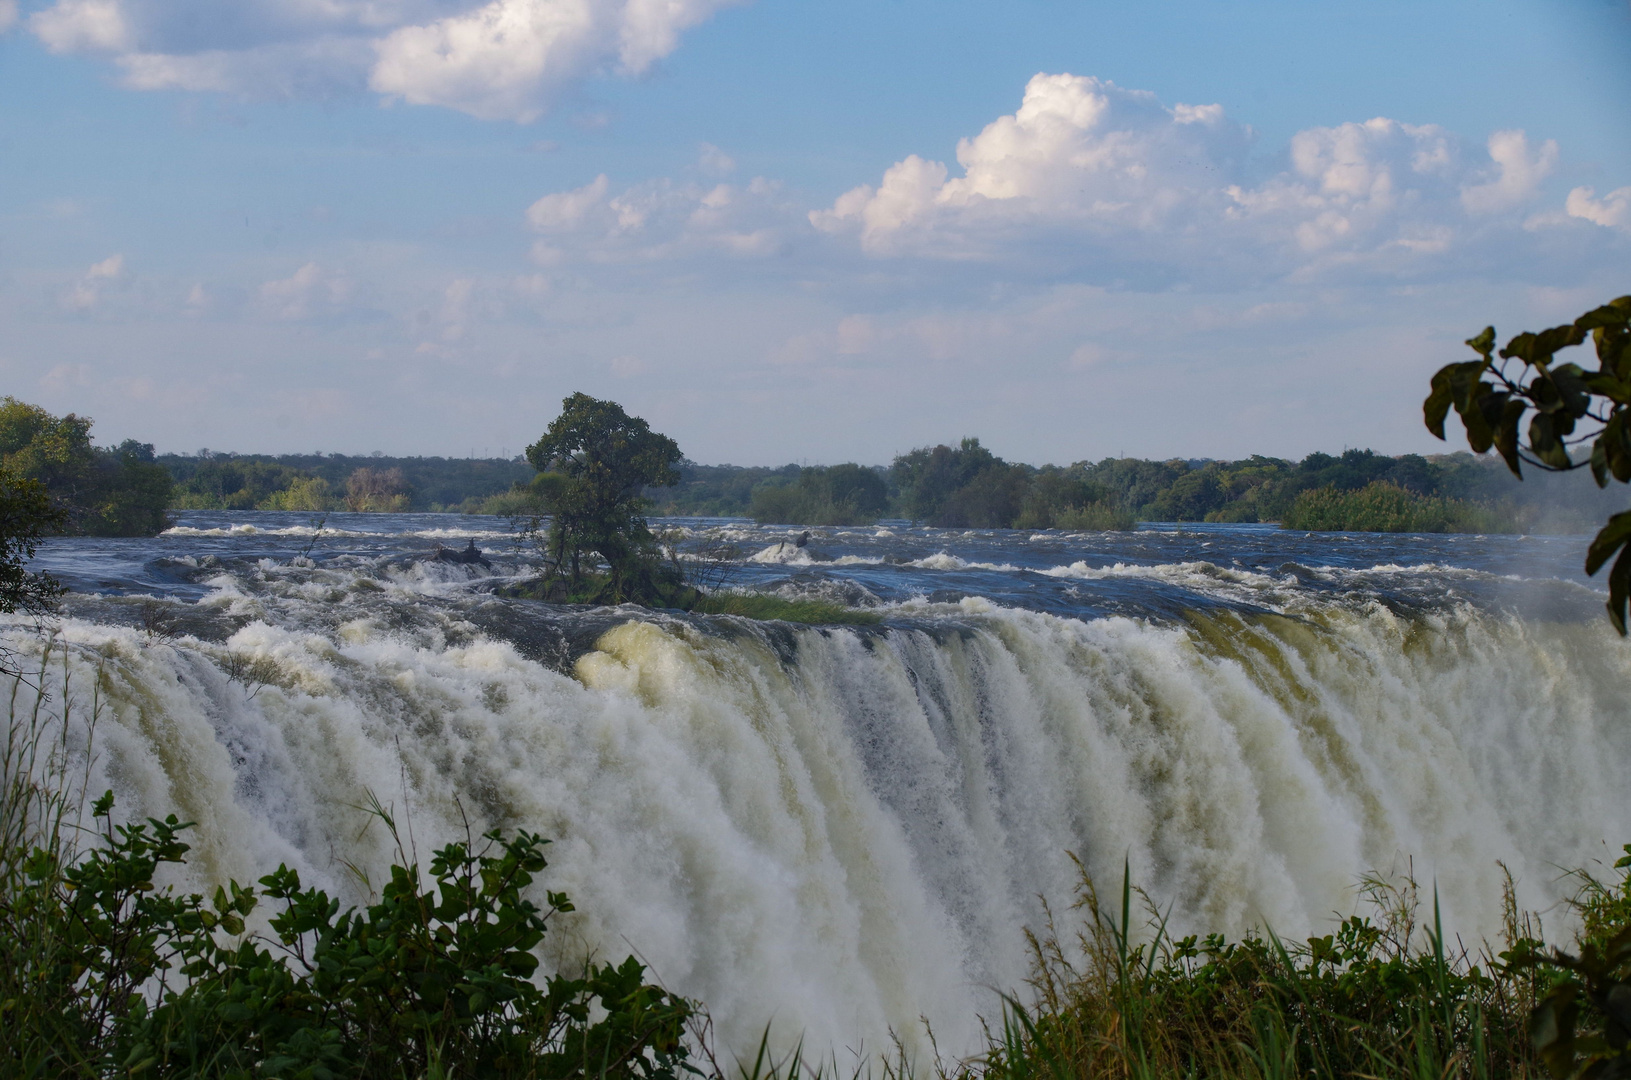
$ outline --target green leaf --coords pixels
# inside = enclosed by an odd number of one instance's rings
[[[1579,344],[1584,341],[1587,331],[1573,323],[1543,330],[1539,334],[1527,332],[1516,335],[1500,353],[1502,357],[1520,359],[1529,364],[1543,366],[1549,363],[1554,353],[1563,348]]]
[[[1495,331],[1493,326],[1487,326],[1480,334],[1473,338],[1466,340],[1466,344],[1484,357],[1485,362],[1489,362],[1495,341]]]
[[[1594,575],[1609,558],[1631,538],[1631,510],[1612,515],[1602,530],[1598,533],[1589,547],[1584,571],[1589,575]]]
[[[1569,467],[1571,463],[1567,450],[1560,439],[1558,418],[1552,414],[1542,412],[1536,414],[1531,422],[1529,430],[1530,446],[1533,453],[1545,464],[1561,470]]]
[[[1521,461],[1519,456],[1518,425],[1527,407],[1522,400],[1502,394],[1490,397],[1502,399],[1502,408],[1498,420],[1493,426],[1492,442],[1515,476],[1522,478]]]
[[[1584,314],[1575,321],[1574,326],[1582,332],[1590,331],[1594,329],[1628,325],[1631,321],[1631,296],[1624,296]]]
[[[1611,620],[1622,637],[1627,635],[1626,613],[1628,599],[1631,599],[1631,547],[1626,547],[1621,552],[1610,572],[1609,578],[1610,598],[1607,606]]]

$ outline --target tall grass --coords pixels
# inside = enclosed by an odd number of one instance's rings
[[[1033,939],[1035,1003],[1030,1008],[1009,1000],[988,1054],[954,1071],[988,1080],[1060,1080],[1077,1077],[1404,1078],[1474,1077],[1483,1080],[1537,1075],[1526,1027],[1542,978],[1532,970],[1509,970],[1499,955],[1477,952],[1446,940],[1435,901],[1431,925],[1418,926],[1414,882],[1395,888],[1371,881],[1380,919],[1352,916],[1327,935],[1287,943],[1268,929],[1232,943],[1221,936],[1171,938],[1164,920],[1124,876],[1118,909],[1107,909],[1087,881],[1078,906],[1085,914],[1072,951],[1053,932]],[[1535,929],[1510,905],[1504,953],[1521,945]]]
[[[0,747],[0,1069],[13,1076],[68,1075],[88,1069],[86,1029],[72,1001],[75,978],[69,942],[51,901],[64,885],[59,869],[76,861],[80,853],[88,780],[100,703],[93,687],[83,745],[74,747],[69,717],[74,705],[66,653],[46,639],[38,670],[7,676],[8,726]],[[54,655],[62,661],[60,674],[48,681]]]

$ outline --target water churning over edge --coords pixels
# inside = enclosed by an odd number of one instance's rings
[[[1631,655],[1597,623],[1525,620],[1462,606],[1404,617],[1379,603],[1313,605],[1297,615],[1210,612],[1170,625],[1120,617],[1081,621],[967,600],[911,622],[870,629],[801,629],[727,619],[633,619],[612,625],[567,675],[464,623],[447,632],[363,617],[325,629],[252,620],[223,644],[68,618],[60,628],[79,740],[97,698],[92,788],[112,787],[130,817],[176,812],[197,822],[192,880],[253,879],[283,861],[354,902],[367,895],[350,866],[378,876],[392,855],[386,836],[356,808],[370,792],[407,813],[420,856],[472,826],[526,827],[554,838],[546,883],[579,903],[551,944],[553,964],[637,952],[669,987],[706,1001],[727,1047],[751,1047],[768,1021],[783,1044],[882,1049],[891,1028],[912,1044],[927,1016],[946,1050],[963,1050],[1028,970],[1023,931],[1069,905],[1077,879],[1070,852],[1103,884],[1119,886],[1123,858],[1180,930],[1241,930],[1260,921],[1297,936],[1356,908],[1359,875],[1404,867],[1439,889],[1448,923],[1471,936],[1497,930],[1503,859],[1532,907],[1552,902],[1557,870],[1599,857],[1631,817],[1631,739],[1621,706]]]

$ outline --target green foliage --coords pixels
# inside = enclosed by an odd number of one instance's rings
[[[936,524],[945,503],[959,490],[969,485],[985,468],[1003,464],[974,437],[965,437],[956,449],[944,445],[917,449],[896,458],[890,469],[891,479],[900,494],[900,506],[909,519]]]
[[[42,614],[53,606],[62,589],[49,575],[32,573],[26,567],[44,537],[60,529],[66,514],[53,503],[45,486],[38,481],[21,477],[8,467],[0,465],[0,613]],[[0,657],[0,673],[10,670]]]
[[[547,892],[547,912],[527,898],[535,876],[546,867],[542,839],[526,832],[449,845],[434,853],[428,887],[410,862],[395,866],[377,901],[360,912],[303,883],[287,866],[261,879],[262,894],[232,882],[207,897],[154,887],[159,866],[185,861],[184,824],[173,816],[136,825],[113,825],[111,794],[94,805],[101,841],[75,860],[58,843],[36,846],[4,900],[8,931],[25,925],[52,948],[13,956],[31,965],[6,974],[7,990],[26,987],[30,998],[9,997],[2,1008],[53,1025],[46,1044],[13,1041],[3,1060],[57,1075],[183,1077],[609,1077],[672,1080],[690,1068],[683,1033],[694,1007],[647,981],[638,960],[588,966],[580,978],[555,975],[536,982],[536,949],[554,912],[573,910],[565,895]],[[246,933],[246,922],[265,897],[281,905],[269,923],[275,942]]]
[[[410,510],[412,501],[408,484],[400,468],[379,469],[362,467],[357,469],[347,478],[344,508],[352,512],[375,512],[398,513]]]
[[[163,455],[156,460],[171,473],[176,485],[174,509],[254,509],[316,512],[347,509],[350,482],[362,468],[377,476],[397,473],[400,478],[389,492],[359,492],[388,498],[358,501],[366,509],[509,513],[505,509],[485,510],[482,503],[526,483],[534,470],[522,459],[359,456],[334,454],[248,455],[202,451],[197,456]]]
[[[973,438],[965,438],[956,449],[944,445],[918,449],[896,458],[890,470],[891,481],[898,487],[898,511],[911,519],[946,528],[1061,528],[1083,530],[1132,529],[1135,520],[1113,490],[1089,477],[1082,464],[1064,468],[1046,466],[1039,470],[999,459]]]
[[[1088,913],[1080,943],[1086,962],[1073,965],[1053,934],[1034,940],[1038,1002],[1030,1011],[1011,1001],[1000,1033],[976,1072],[989,1080],[1082,1077],[1448,1077],[1526,1077],[1533,1061],[1521,1022],[1534,998],[1536,982],[1527,971],[1450,949],[1436,913],[1430,929],[1415,926],[1415,884],[1369,883],[1382,920],[1353,915],[1328,934],[1288,943],[1269,931],[1232,942],[1217,934],[1172,939],[1164,919],[1151,905],[1145,926],[1135,927],[1134,890],[1125,874],[1118,911],[1105,908],[1088,880],[1079,906]],[[1525,946],[1521,925],[1511,925],[1511,949]]]
[[[874,625],[882,621],[878,613],[818,600],[791,600],[766,594],[717,591],[709,594],[697,601],[691,609],[695,613],[739,616],[759,620],[774,620],[813,625]]]
[[[728,465],[706,466],[682,459],[675,467],[680,479],[676,485],[660,489],[648,488],[644,494],[652,503],[654,512],[665,516],[749,516],[756,488],[766,485],[775,486],[797,479],[801,471],[800,466],[791,464],[777,468],[732,466]]]
[[[175,507],[179,509],[328,509],[329,490],[326,482],[301,470],[269,461],[225,455],[189,462],[193,467],[184,471],[172,468],[172,473],[181,472],[176,478]],[[294,501],[307,502],[317,495],[324,505],[314,507],[283,505],[286,494],[298,490]]]
[[[590,556],[605,562],[605,585],[595,591],[591,603],[659,603],[680,584],[671,564],[665,561],[656,540],[645,523],[643,488],[673,484],[679,477],[673,466],[682,456],[673,440],[652,430],[644,420],[628,416],[618,404],[577,393],[563,400],[563,410],[538,442],[527,448],[527,458],[539,472],[530,485],[537,502],[549,515],[547,539],[543,546],[550,563],[549,576],[566,575],[569,587],[576,591],[584,582]],[[543,522],[534,519],[529,532],[537,536]]]
[[[254,505],[256,509],[280,511],[321,512],[338,508],[337,501],[331,494],[327,481],[320,477],[299,477],[291,480],[287,487],[273,492]]]
[[[1445,365],[1434,376],[1423,409],[1427,429],[1443,440],[1445,422],[1452,407],[1461,421],[1471,448],[1480,455],[1495,448],[1514,476],[1521,478],[1523,463],[1548,471],[1567,471],[1588,466],[1599,487],[1606,487],[1610,477],[1622,483],[1631,482],[1631,321],[1630,294],[1583,314],[1574,322],[1535,333],[1521,332],[1496,353],[1493,326],[1466,342],[1479,359]],[[1620,635],[1627,635],[1626,610],[1631,597],[1631,511],[1612,515],[1588,549],[1585,572],[1592,575],[1610,560],[1608,612]],[[1599,367],[1591,372],[1572,362],[1555,363],[1557,352],[1583,344],[1589,337],[1595,348]],[[1590,458],[1577,459],[1574,450],[1590,441]]]
[[[870,524],[889,509],[889,494],[885,481],[878,471],[852,463],[833,466],[801,469],[795,478],[766,480],[753,488],[749,514],[759,522],[823,526]]]
[[[1405,533],[1494,532],[1508,531],[1494,513],[1485,508],[1442,497],[1422,495],[1388,481],[1374,481],[1360,490],[1345,492],[1333,487],[1303,491],[1283,519],[1285,528],[1315,531],[1352,531]]]
[[[1624,854],[1615,864],[1619,880],[1605,884],[1583,870],[1575,873],[1582,886],[1573,903],[1583,923],[1575,954],[1555,949],[1548,953],[1540,941],[1525,941],[1511,954],[1514,968],[1532,968],[1550,975],[1553,984],[1530,1015],[1530,1033],[1536,1048],[1555,1080],[1577,1077],[1598,1080],[1631,1075],[1631,845],[1624,846]]]
[[[60,527],[66,532],[99,536],[150,536],[164,529],[172,487],[168,473],[155,462],[152,446],[128,440],[112,450],[93,446],[90,439],[91,419],[69,414],[60,418],[9,396],[0,399],[0,465],[15,476],[42,484],[62,516]]]

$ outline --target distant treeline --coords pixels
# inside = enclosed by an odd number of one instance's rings
[[[175,509],[256,509],[318,512],[344,510],[364,512],[413,511],[482,513],[507,511],[487,505],[535,475],[524,459],[359,456],[314,454],[266,455],[201,452],[197,455],[160,455],[157,460],[175,481]]]
[[[1278,522],[1295,529],[1369,531],[1583,532],[1624,505],[1616,492],[1599,490],[1586,473],[1534,474],[1521,484],[1496,461],[1467,454],[1384,456],[1369,450],[1349,450],[1338,456],[1316,452],[1298,462],[1260,456],[1238,461],[1109,459],[1041,467],[1005,462],[971,437],[958,445],[921,448],[900,456],[888,467],[850,464],[822,467],[743,468],[682,463],[679,486],[646,491],[659,515],[748,516],[762,522],[808,525],[858,524],[890,517],[943,527],[1105,530],[1131,528],[1135,521],[1210,522]]]
[[[955,445],[918,448],[885,465],[746,467],[681,462],[679,485],[645,491],[655,515],[750,517],[765,523],[836,526],[899,518],[947,528],[1129,529],[1138,521],[1209,522],[1275,522],[1306,530],[1457,532],[1582,532],[1622,506],[1614,492],[1598,490],[1587,473],[1536,474],[1519,484],[1496,461],[1467,454],[1386,456],[1367,450],[1312,454],[1300,461],[1256,456],[1239,461],[1114,459],[1039,467],[1005,461],[970,437]],[[173,508],[459,512],[525,516],[532,509],[527,484],[536,473],[525,460],[327,455],[249,455],[214,453],[157,457],[174,481]]]
[[[153,445],[127,440],[114,448],[95,447],[91,440],[92,419],[71,414],[58,418],[40,408],[8,396],[0,398],[0,480],[10,478],[41,483],[59,512],[63,531],[75,535],[110,536],[154,535],[165,527],[172,486],[169,474],[155,463]]]

